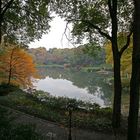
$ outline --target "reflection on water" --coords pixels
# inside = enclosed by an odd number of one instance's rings
[[[97,103],[102,106],[107,106],[111,104],[112,96],[112,88],[106,81],[109,76],[110,75],[106,75],[94,73],[90,73],[74,71],[67,70],[61,69],[39,68],[39,71],[41,75],[41,79],[37,80],[39,81],[33,84],[36,86],[36,89],[43,90],[48,92],[52,95],[57,96],[64,96],[66,97],[79,99],[88,102]]]
[[[97,90],[96,90],[94,95],[89,93],[88,94],[88,89],[86,88],[80,88],[72,84],[72,82],[65,79],[55,79],[48,77],[44,78],[46,79],[40,80],[35,84],[37,87],[37,89],[46,91],[50,93],[52,94],[50,95],[59,96],[63,96],[71,98],[74,98],[89,102],[93,102],[93,103],[95,102],[101,105],[102,106],[104,106],[104,100],[101,99],[102,91],[101,92],[100,87],[97,87]]]

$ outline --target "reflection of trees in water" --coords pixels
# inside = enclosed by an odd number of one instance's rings
[[[37,68],[38,73],[39,75],[39,79],[45,79],[46,77],[46,73],[47,69],[45,68]]]
[[[113,91],[110,85],[108,85],[105,81],[106,78],[108,78],[108,75],[103,75],[95,73],[92,73],[82,72],[66,69],[66,70],[62,68],[39,68],[39,72],[41,76],[41,79],[44,79],[48,76],[54,79],[65,79],[71,81],[73,84],[74,85],[80,88],[85,88],[89,91],[88,92],[94,95],[99,92],[98,90],[100,90],[100,93],[99,97],[104,100],[105,104],[106,105],[112,101],[112,95]]]
[[[82,75],[82,73],[78,75],[78,79],[79,79],[78,81],[76,76],[74,76],[75,81],[74,84],[83,88],[87,88],[88,92],[94,95],[97,93],[99,93],[98,97],[99,96],[102,100],[103,99],[106,105],[110,102],[111,102],[112,91],[111,86],[108,85],[105,81],[105,80],[107,77],[107,75],[102,75],[95,73],[83,73]]]
[[[44,79],[48,76],[54,79],[65,79],[69,80],[69,77],[71,77],[71,72],[69,70],[65,70],[62,68],[38,68],[39,72],[39,73],[41,76],[40,75],[41,78],[39,79]]]

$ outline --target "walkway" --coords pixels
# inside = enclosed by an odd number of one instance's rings
[[[9,109],[7,110],[11,110],[16,118],[16,120],[15,118],[16,123],[33,124],[37,125],[36,126],[36,131],[43,135],[44,136],[44,140],[68,140],[68,128],[66,128],[62,126],[52,122],[47,121],[43,119],[38,118],[24,113],[20,111],[15,110],[8,107],[5,107],[0,105],[0,106]],[[77,129],[73,128],[72,131],[72,140],[116,140],[112,135],[108,134],[104,134],[99,132],[83,130],[81,129]],[[125,138],[123,137],[116,139],[119,140],[125,140]]]

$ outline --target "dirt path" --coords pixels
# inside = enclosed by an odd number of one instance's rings
[[[1,106],[0,104],[0,106],[9,109],[7,110],[11,110],[16,118],[16,120],[15,118],[16,123],[35,124],[36,126],[36,131],[43,135],[44,136],[44,140],[68,140],[68,128],[66,128],[62,126],[52,122],[47,121],[43,119],[38,118],[24,113],[10,108],[9,107]],[[89,131],[85,130],[72,128],[72,140],[116,140],[112,134],[105,134],[93,131]],[[123,137],[119,137],[117,140],[125,140],[125,138]]]

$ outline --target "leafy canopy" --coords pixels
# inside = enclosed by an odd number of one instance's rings
[[[14,40],[20,38],[20,41],[26,44],[35,39],[39,39],[40,38],[42,34],[47,33],[48,29],[49,29],[49,25],[48,23],[50,20],[48,5],[48,0],[8,0],[10,1],[1,0],[1,14],[0,18],[2,35],[5,34],[9,37],[12,42],[14,38]],[[11,4],[8,3],[12,2],[11,3]]]
[[[73,24],[73,28],[72,33],[74,36],[78,37],[78,41],[80,41],[85,37],[91,41],[93,42],[97,41],[100,42],[101,40],[100,36],[110,39],[110,30],[112,25],[111,23],[111,19],[110,14],[114,11],[110,11],[108,3],[109,3],[109,0],[62,0],[55,0],[51,3],[53,3],[53,10],[60,15],[65,18],[66,21]],[[133,7],[132,0],[118,0],[117,18],[118,20],[118,32],[122,32],[122,30],[125,32],[129,30],[132,19]]]

